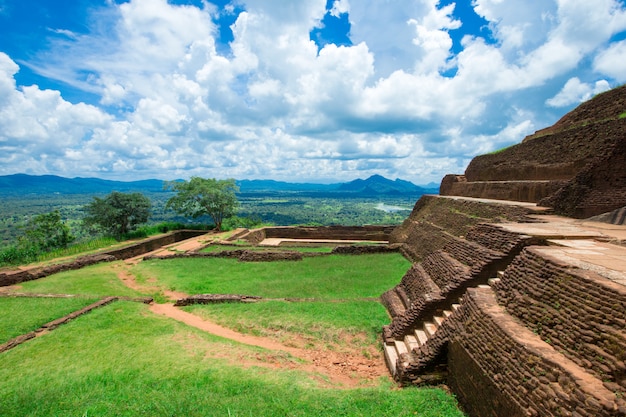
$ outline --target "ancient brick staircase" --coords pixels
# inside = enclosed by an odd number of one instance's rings
[[[470,415],[539,415],[626,416],[626,404],[623,397],[626,390],[626,292],[626,248],[602,242],[606,237],[579,228],[571,223],[512,223],[475,225],[462,236],[447,232],[456,226],[446,227],[440,221],[439,235],[425,245],[438,241],[440,246],[414,264],[396,287],[383,294],[382,299],[392,317],[392,323],[383,329],[383,344],[386,363],[395,380],[403,385],[445,382],[452,388]],[[429,213],[422,208],[422,219]],[[419,222],[417,214],[412,221]]]
[[[411,383],[425,376],[423,371],[436,364],[446,341],[445,322],[452,317],[462,301],[463,294],[470,288],[484,285],[500,271],[528,244],[535,242],[531,237],[507,232],[493,225],[481,224],[472,229],[464,239],[440,230],[446,242],[442,248],[428,255],[422,262],[414,264],[404,277],[399,285],[382,295],[382,299],[392,317],[392,323],[383,329],[385,359],[392,375],[402,383]],[[417,372],[407,373],[408,367],[415,368],[418,362]]]
[[[416,358],[411,358],[410,355],[418,355],[418,361],[421,351],[428,352],[436,352],[435,357],[438,353],[438,347],[434,342],[437,331],[451,315],[460,308],[460,304],[455,303],[451,305],[451,310],[442,310],[428,319],[414,325],[412,333],[406,335],[402,338],[387,339],[384,344],[384,353],[387,366],[394,378],[402,378],[400,374],[405,374],[404,371],[411,361],[415,361]]]

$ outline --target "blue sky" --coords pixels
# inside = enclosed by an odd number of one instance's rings
[[[0,0],[0,176],[19,172],[127,180],[203,177],[328,182],[351,180],[377,174],[419,183],[438,182],[445,173],[462,173],[472,157],[519,142],[528,134],[552,124],[581,102],[598,93],[626,82],[626,7],[623,0],[474,0],[470,1],[392,0],[214,0],[63,0]]]

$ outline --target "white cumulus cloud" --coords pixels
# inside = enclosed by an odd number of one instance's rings
[[[172,4],[165,0],[132,0],[119,4],[113,1],[91,11],[89,31],[49,39],[49,47],[28,60],[15,60],[0,50],[0,173],[28,172],[67,175],[96,175],[109,178],[184,178],[192,175],[310,181],[348,180],[377,173],[423,183],[440,180],[445,173],[462,172],[473,156],[521,141],[525,135],[553,123],[573,106],[625,80],[626,43],[611,40],[626,29],[626,7],[618,0],[547,0],[539,3],[520,0],[473,0],[473,9],[485,20],[491,34],[468,32],[454,2],[442,7],[437,0],[411,0],[392,3],[386,0],[334,1],[329,12],[326,0],[304,0],[286,3],[269,0],[240,0],[223,9],[204,1],[202,7]],[[92,104],[68,101],[60,91],[15,82],[20,66],[95,96]],[[348,15],[351,45],[317,44],[310,37],[328,12],[334,17]],[[218,28],[217,17],[232,16],[230,28]],[[220,30],[232,32],[232,42],[221,43]],[[459,32],[466,33],[460,44],[452,45]],[[64,28],[55,28],[56,34],[68,34]]]

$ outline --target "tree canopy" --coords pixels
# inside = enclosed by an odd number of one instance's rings
[[[178,213],[196,218],[206,214],[210,216],[215,224],[216,230],[221,230],[223,220],[234,215],[239,205],[236,194],[239,190],[234,179],[221,180],[213,179],[206,179],[198,177],[193,177],[188,181],[172,181],[165,184],[166,188],[177,192],[177,194],[168,200],[166,207],[174,209]]]
[[[24,236],[22,239],[22,243],[34,246],[39,250],[46,252],[51,250],[65,247],[74,240],[69,228],[62,220],[60,212],[57,210],[46,214],[41,214],[36,216],[28,222],[24,229]]]
[[[83,208],[87,215],[83,220],[86,226],[91,227],[95,226],[104,232],[118,238],[134,230],[137,226],[146,222],[150,216],[151,202],[147,197],[140,193],[121,193],[115,191],[103,198],[94,197],[93,201]]]

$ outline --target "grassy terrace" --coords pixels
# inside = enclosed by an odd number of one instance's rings
[[[44,324],[82,308],[96,301],[96,299],[86,298],[3,298],[0,298],[0,344],[18,336],[24,334],[34,331]]]
[[[166,317],[155,315],[144,304],[119,301],[80,317],[43,336],[0,354],[0,416],[179,416],[462,416],[454,399],[442,390],[434,388],[399,389],[386,377],[352,388],[331,381],[304,366],[302,360],[284,352],[262,349],[215,336]],[[248,264],[229,259],[179,259],[147,261],[131,267],[117,263],[101,264],[81,270],[61,273],[41,280],[24,283],[19,292],[73,293],[87,296],[118,295],[137,296],[143,293],[126,288],[118,277],[119,270],[129,268],[140,284],[170,288],[192,294],[209,292],[252,294],[276,299],[252,304],[229,304],[187,307],[188,311],[237,330],[283,341],[294,336],[305,344],[300,347],[322,352],[350,347],[365,354],[378,353],[380,326],[389,320],[377,297],[397,282],[410,265],[398,254],[307,258],[303,261]],[[6,338],[82,307],[92,300],[84,297],[73,299],[12,298],[0,300],[2,335]],[[280,298],[296,297],[304,300],[289,303]],[[18,330],[8,330],[14,323],[20,324]]]
[[[255,295],[270,298],[312,298],[323,300],[375,298],[396,284],[408,269],[411,264],[399,254],[376,254],[358,256],[340,255],[306,258],[301,261],[281,262],[242,263],[235,259],[211,258],[152,260],[140,263],[132,270],[140,280],[155,279],[166,288],[190,294],[215,293]]]

